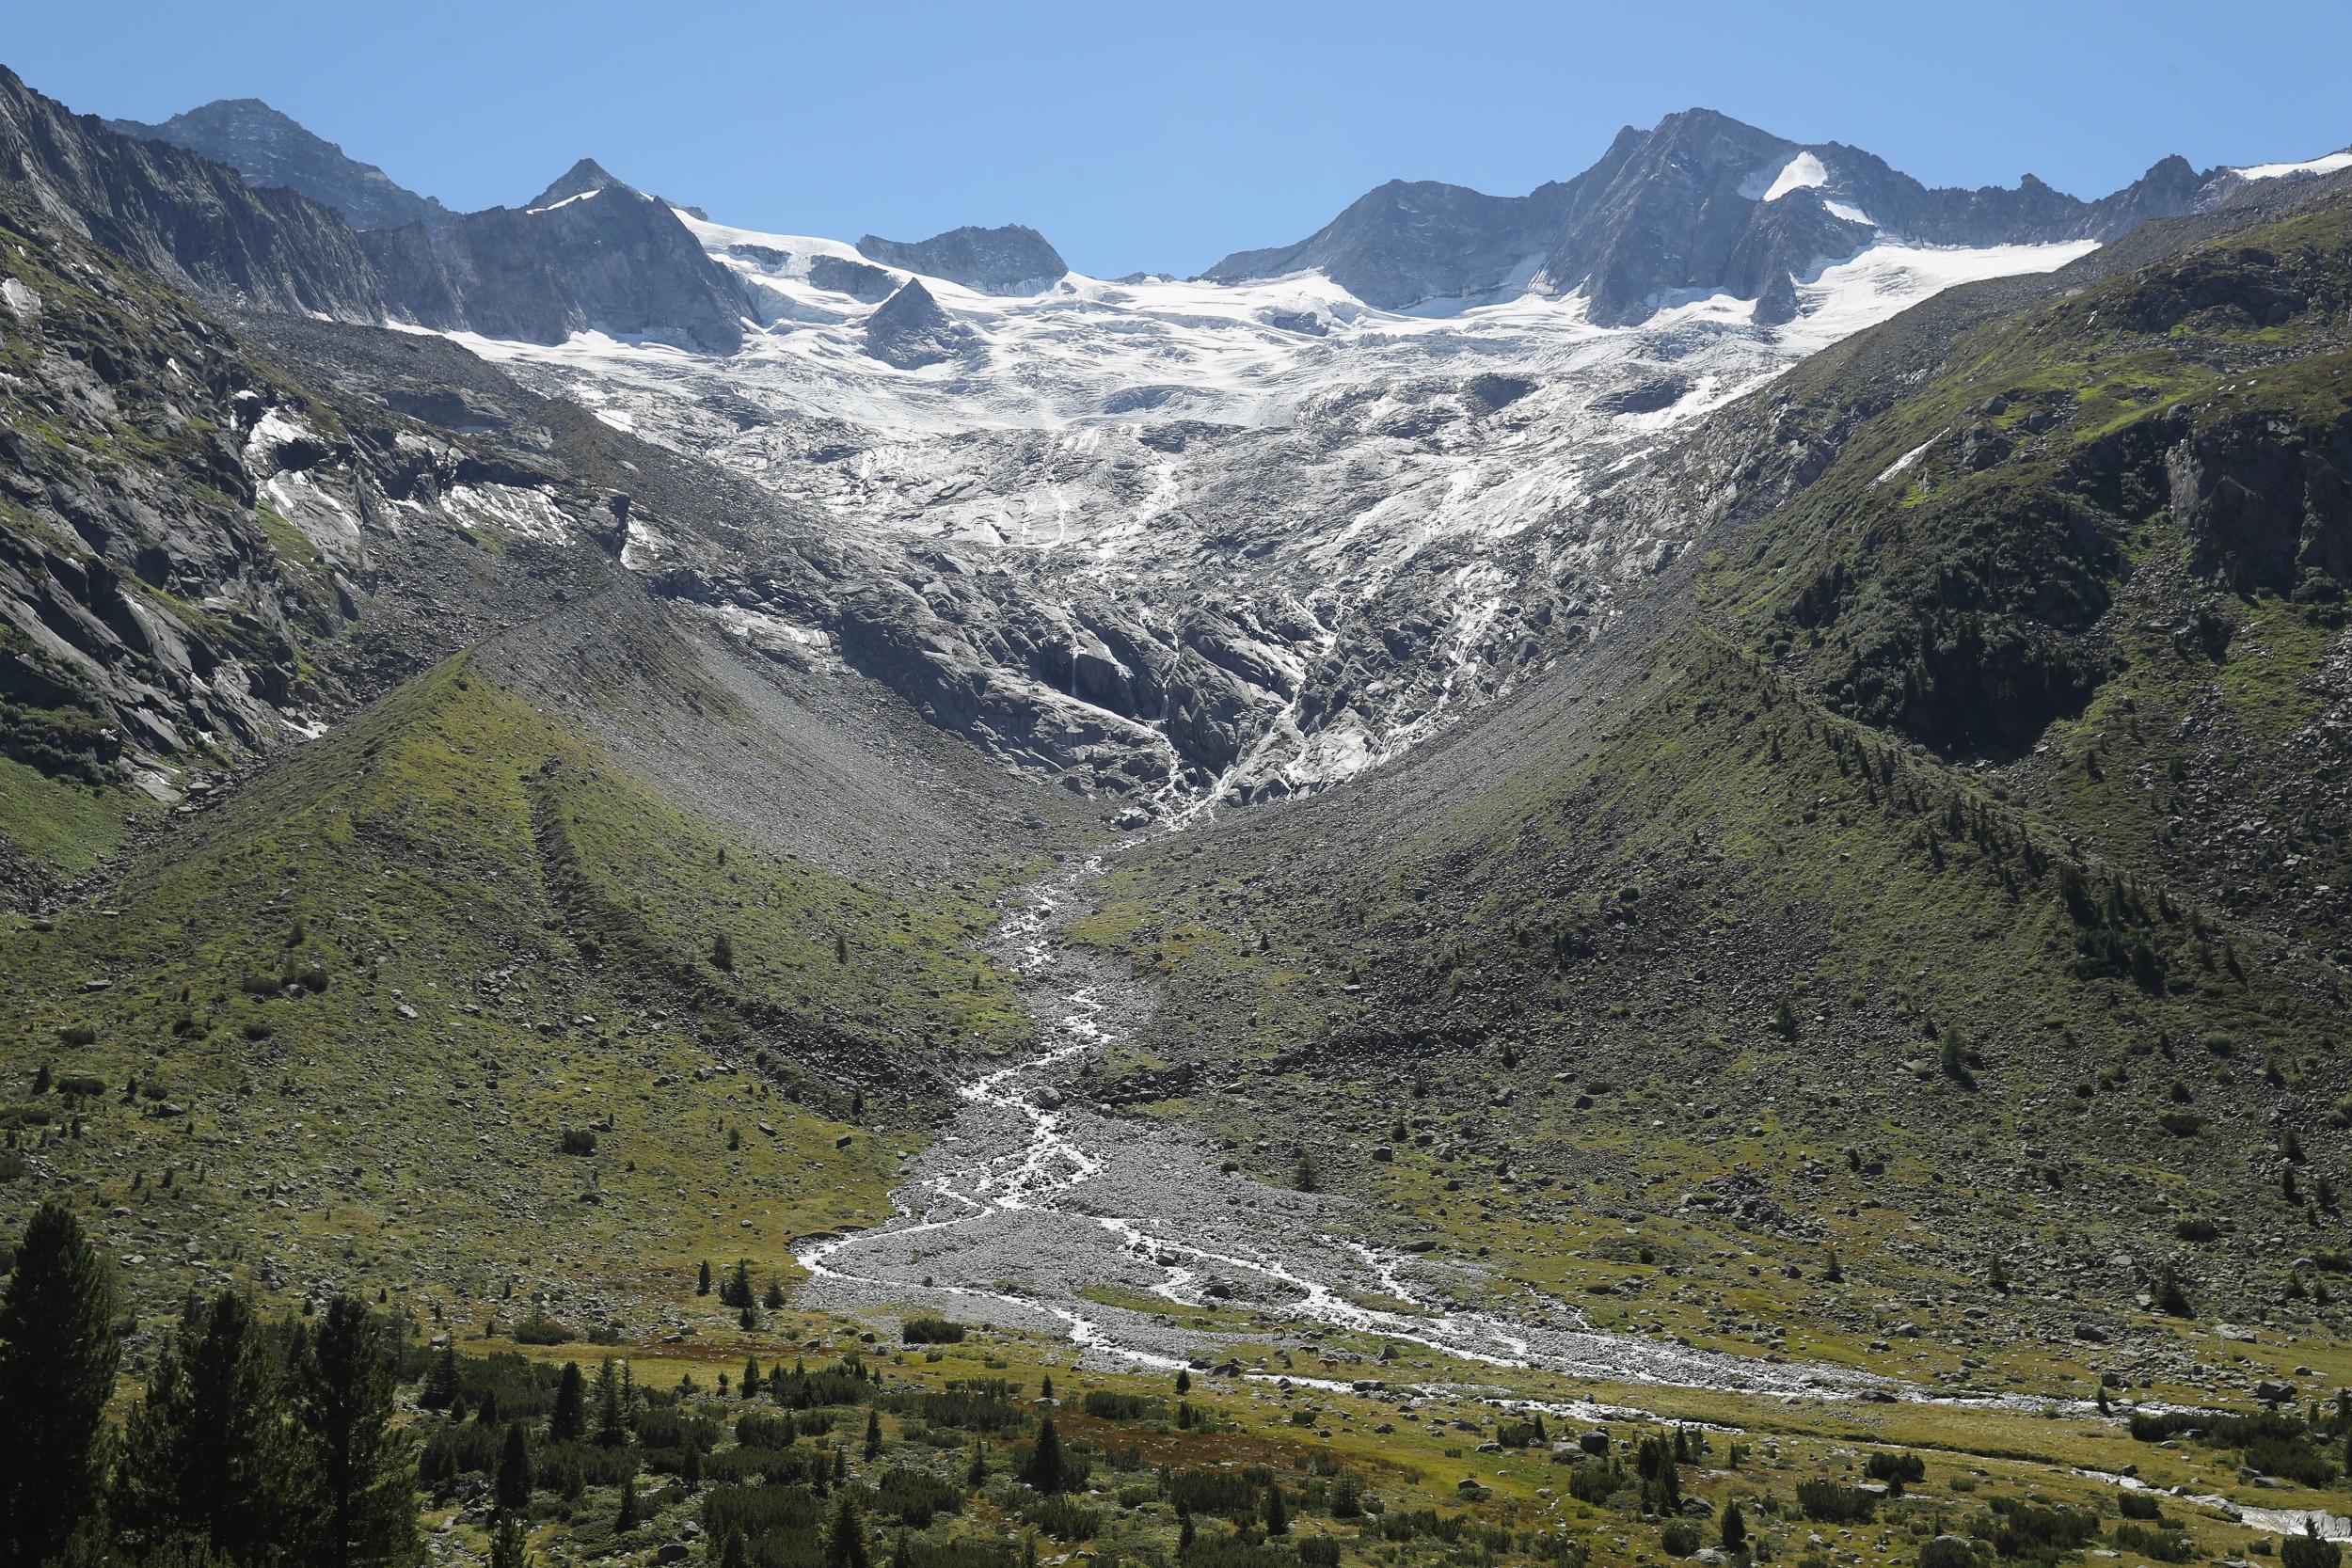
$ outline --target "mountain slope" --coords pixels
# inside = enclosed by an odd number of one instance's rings
[[[1892,1363],[1973,1386],[1979,1346],[2052,1375],[2034,1343],[2086,1323],[2141,1369],[2189,1367],[2145,1305],[2169,1266],[2202,1312],[2343,1330],[2310,1291],[2313,1252],[2335,1225],[2347,1069],[2333,1040],[2349,972],[2342,929],[2348,652],[2336,560],[2351,200],[2323,195],[2282,217],[2183,226],[2174,251],[1948,335],[1945,301],[1864,335],[1691,434],[1720,464],[1788,465],[1783,498],[1708,529],[1591,653],[1344,792],[1248,813],[1142,849],[1089,933],[1165,978],[1170,999],[1127,1065],[1127,1096],[1227,1131],[1246,1166],[1273,1174],[1298,1158],[1459,1245],[1490,1244],[1548,1290],[1599,1292],[1601,1318],[1724,1339],[1745,1315],[1833,1318],[1856,1360],[1888,1365],[1872,1301],[1906,1296],[1928,1339]],[[1566,1249],[1540,1228],[1557,1190],[1585,1216]],[[1657,1272],[1599,1246],[1622,1221]],[[1945,761],[1903,734],[1991,746]],[[2054,705],[2039,668],[2083,681]],[[1957,727],[1993,716],[2022,729],[1990,736]],[[1918,373],[1890,380],[1886,360],[1916,351]]]
[[[132,137],[181,147],[235,169],[254,189],[284,187],[335,211],[355,230],[396,229],[413,223],[436,226],[450,215],[437,200],[400,186],[375,166],[350,159],[339,148],[258,99],[215,100],[153,125],[121,119],[103,121],[106,129]]]
[[[704,256],[668,205],[614,182],[607,197],[538,211],[495,209],[437,224],[355,231],[336,211],[290,189],[253,189],[230,167],[176,146],[120,135],[91,117],[75,117],[0,68],[0,173],[53,219],[194,293],[232,307],[373,324],[391,319],[441,330],[473,329],[552,343],[591,327],[639,337],[669,337],[721,354],[739,342],[744,302],[732,277]]]

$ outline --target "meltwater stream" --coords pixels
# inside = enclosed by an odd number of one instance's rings
[[[1854,1392],[1878,1381],[1842,1369],[1772,1363],[1592,1330],[1569,1306],[1529,1291],[1518,1313],[1448,1308],[1444,1278],[1469,1279],[1462,1266],[1370,1244],[1360,1207],[1344,1198],[1278,1189],[1221,1171],[1216,1150],[1194,1134],[1147,1117],[1115,1117],[1087,1108],[1079,1091],[1091,1058],[1149,1013],[1151,990],[1110,962],[1060,940],[1104,870],[1100,857],[1071,865],[1023,891],[991,944],[1018,974],[1043,1033],[1041,1052],[962,1085],[961,1112],[894,1196],[897,1213],[880,1227],[812,1240],[796,1253],[811,1277],[799,1293],[802,1305],[840,1309],[912,1307],[1061,1335],[1102,1361],[1170,1368],[1224,1354],[1239,1340],[1295,1341],[1304,1328],[1345,1331],[1492,1366],[1533,1368],[1597,1380],[1783,1394]],[[1239,1318],[1212,1332],[1164,1321],[1183,1308],[1239,1308],[1285,1326],[1268,1331]]]

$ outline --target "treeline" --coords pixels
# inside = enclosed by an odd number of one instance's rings
[[[421,1560],[413,1444],[394,1423],[398,1332],[357,1297],[336,1297],[311,1319],[262,1320],[246,1297],[227,1291],[208,1300],[192,1298],[118,1434],[103,1418],[120,1360],[119,1306],[110,1272],[69,1210],[53,1200],[32,1217],[0,1301],[0,1549],[11,1568],[132,1561],[183,1568],[219,1564],[408,1564]]]

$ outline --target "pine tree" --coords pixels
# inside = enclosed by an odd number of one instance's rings
[[[741,1396],[747,1401],[756,1397],[760,1386],[760,1368],[755,1356],[748,1356],[741,1375],[740,1389]]]
[[[1057,1433],[1051,1417],[1041,1418],[1031,1459],[1021,1479],[1037,1491],[1049,1495],[1057,1495],[1068,1489],[1068,1475]]]
[[[548,1436],[554,1442],[574,1441],[584,1435],[586,1430],[584,1406],[585,1382],[578,1362],[565,1363],[561,1374],[549,1418]]]
[[[710,1295],[713,1287],[712,1273],[708,1259],[701,1261],[696,1291],[697,1295]]]
[[[0,1298],[0,1547],[9,1563],[42,1563],[60,1552],[79,1523],[96,1513],[102,1481],[103,1410],[113,1389],[120,1348],[114,1323],[116,1295],[111,1275],[67,1207],[52,1199],[39,1207],[28,1225]]]
[[[453,1346],[445,1341],[421,1384],[418,1398],[419,1404],[425,1409],[447,1411],[456,1403],[460,1397]]]
[[[746,1539],[739,1529],[730,1528],[722,1543],[719,1555],[720,1568],[751,1568]]]
[[[623,1477],[620,1489],[619,1501],[614,1526],[615,1532],[625,1532],[634,1529],[640,1521],[640,1501],[637,1491],[636,1477],[633,1471]]]
[[[619,1375],[619,1358],[608,1357],[600,1363],[596,1387],[597,1411],[596,1439],[600,1446],[618,1447],[626,1443],[628,1434]]]
[[[709,959],[713,967],[723,972],[732,972],[735,967],[735,952],[731,940],[725,931],[722,930],[714,935],[710,951]]]
[[[489,1568],[532,1568],[533,1560],[529,1554],[527,1531],[519,1516],[511,1513],[501,1516],[491,1531]]]
[[[681,1467],[681,1483],[690,1496],[699,1492],[702,1481],[702,1470],[701,1450],[699,1443],[690,1439],[685,1449]]]
[[[2179,1317],[2194,1316],[2193,1308],[2174,1266],[2168,1261],[2162,1268],[2153,1296],[2154,1305],[2161,1313]]]
[[[216,1554],[239,1561],[265,1560],[294,1546],[307,1484],[303,1454],[286,1419],[285,1396],[248,1301],[233,1291],[223,1291],[209,1304],[191,1299],[172,1345],[161,1354],[144,1398],[125,1424],[123,1458],[116,1476],[113,1515],[137,1544],[151,1549],[175,1536],[194,1536]]]
[[[499,1508],[511,1512],[521,1512],[529,1508],[535,1481],[532,1461],[524,1426],[520,1421],[507,1425],[494,1483],[494,1498]]]
[[[753,1306],[755,1298],[749,1274],[749,1259],[739,1259],[721,1299],[727,1305],[747,1309]]]
[[[1267,1537],[1278,1537],[1289,1534],[1290,1525],[1286,1502],[1279,1484],[1269,1484],[1265,1497],[1263,1513],[1264,1528]]]
[[[969,1489],[977,1490],[985,1481],[989,1473],[987,1465],[984,1440],[976,1435],[966,1474],[966,1484]]]
[[[1041,1398],[1046,1400],[1051,1400],[1055,1398],[1054,1385],[1050,1373],[1041,1376]]]
[[[1721,1514],[1720,1538],[1723,1550],[1726,1553],[1736,1556],[1744,1552],[1747,1539],[1747,1529],[1744,1518],[1736,1498],[1726,1498]]]
[[[340,1294],[329,1303],[306,1345],[295,1371],[293,1406],[318,1484],[318,1535],[305,1558],[336,1568],[410,1562],[420,1556],[413,1444],[393,1423],[396,1376],[391,1353],[382,1323],[358,1297]]]
[[[763,1304],[768,1310],[772,1311],[780,1310],[786,1306],[786,1299],[779,1282],[771,1278],[767,1287]]]
[[[825,1568],[869,1568],[869,1556],[865,1532],[852,1497],[846,1492],[840,1496],[826,1541]]]
[[[878,1410],[869,1407],[864,1443],[863,1457],[869,1463],[877,1459],[882,1450],[883,1438]]]

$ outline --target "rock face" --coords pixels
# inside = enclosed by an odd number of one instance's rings
[[[2197,211],[2224,193],[2220,171],[2201,176],[2180,158],[2165,159],[2131,187],[2092,203],[2056,191],[2028,174],[2015,189],[1930,189],[1867,152],[1839,144],[1799,145],[1707,109],[1671,115],[1648,132],[1625,128],[1598,163],[1568,182],[1543,184],[1523,198],[1498,198],[1449,184],[1394,182],[1360,198],[1323,230],[1294,245],[1235,253],[1204,275],[1227,282],[1318,268],[1367,303],[1388,309],[1522,290],[1558,295],[1585,291],[1596,321],[1613,325],[1644,320],[1677,292],[1726,293],[1757,302],[1760,321],[1788,320],[1792,277],[1859,250],[1876,236],[1965,246],[2110,239],[2148,218]]]
[[[38,206],[80,233],[195,292],[239,307],[373,323],[388,319],[549,343],[590,325],[625,335],[669,338],[719,353],[738,346],[746,302],[734,279],[706,255],[670,208],[584,162],[564,178],[582,186],[583,199],[520,211],[502,209],[390,229],[355,230],[338,211],[288,188],[253,189],[234,169],[168,142],[124,136],[89,117],[76,117],[0,69],[0,176],[23,187]]]
[[[962,345],[963,336],[919,279],[910,279],[868,317],[865,330],[866,354],[901,370],[913,370],[952,358]]]
[[[357,233],[333,212],[290,190],[252,190],[232,169],[178,147],[119,135],[89,117],[76,117],[0,67],[0,177],[23,188],[35,206],[76,232],[195,292],[264,309],[324,313],[353,321],[381,319],[387,301]]]
[[[710,260],[667,204],[616,180],[591,160],[583,159],[525,209],[498,208],[453,217],[435,230],[417,227],[363,238],[390,294],[427,326],[463,326],[494,337],[554,343],[574,331],[595,328],[623,336],[674,339],[711,352],[730,352],[740,343],[746,302],[730,274]]]
[[[1034,229],[1017,225],[993,229],[962,227],[914,243],[891,241],[868,234],[857,242],[859,252],[882,264],[949,280],[988,294],[1013,295],[1039,293],[1059,280],[1070,270],[1060,255]]]
[[[339,213],[356,230],[396,229],[415,222],[436,227],[451,215],[437,200],[400,186],[377,166],[350,159],[337,144],[323,139],[261,100],[249,98],[211,102],[155,125],[124,119],[105,120],[106,129],[145,141],[161,142],[183,148],[235,169],[251,187],[290,189]]]

